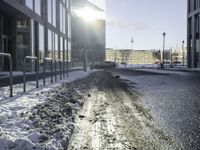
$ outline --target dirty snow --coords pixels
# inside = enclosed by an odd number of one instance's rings
[[[75,71],[69,73],[69,77],[63,80],[53,84],[50,84],[50,79],[46,79],[47,86],[44,87],[42,86],[43,80],[40,80],[40,88],[35,90],[35,82],[27,82],[27,88],[28,88],[26,93],[22,93],[23,89],[23,85],[19,84],[14,86],[14,97],[9,99],[9,87],[0,88],[0,150],[15,149],[15,150],[30,149],[34,149],[38,150],[43,149],[64,149],[68,142],[69,137],[73,130],[72,119],[72,115],[82,104],[84,98],[79,91],[85,90],[82,84],[78,86],[75,80],[87,77],[92,71],[87,72],[81,71]],[[65,85],[66,82],[70,85]]]

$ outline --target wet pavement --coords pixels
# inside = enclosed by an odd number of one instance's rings
[[[119,69],[114,72],[122,77],[121,78],[130,80],[130,84],[134,86],[140,92],[140,96],[142,103],[146,105],[148,109],[152,112],[154,118],[162,127],[167,133],[179,142],[188,150],[200,150],[200,73],[184,72],[160,71],[163,73],[159,73],[157,70],[156,73],[152,73],[152,70],[148,71],[139,71]]]

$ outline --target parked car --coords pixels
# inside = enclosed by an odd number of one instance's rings
[[[118,65],[114,62],[107,61],[105,62],[104,62],[97,64],[91,66],[92,70],[93,68],[97,69],[101,69],[112,68],[116,68],[117,66]]]

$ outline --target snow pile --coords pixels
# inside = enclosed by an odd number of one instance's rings
[[[88,83],[87,78],[84,80],[77,80],[70,83],[62,83],[62,81],[53,85],[50,85],[42,89],[33,91],[31,93],[27,93],[20,97],[7,100],[0,103],[0,150],[4,150],[11,149],[15,150],[28,149],[40,150],[47,149],[55,150],[60,149],[67,149],[68,142],[74,128],[73,123],[74,117],[78,110],[82,107],[84,99],[84,95],[87,95]],[[77,71],[72,73],[68,79],[64,82],[69,82],[76,79],[80,79],[90,74],[92,72],[86,73],[82,71]]]

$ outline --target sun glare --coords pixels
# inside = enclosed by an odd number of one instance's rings
[[[75,12],[78,16],[82,18],[86,21],[88,22],[92,22],[96,20],[105,20],[105,16],[104,12],[100,11],[98,11],[94,10],[89,7],[86,7],[80,10],[76,10]]]

